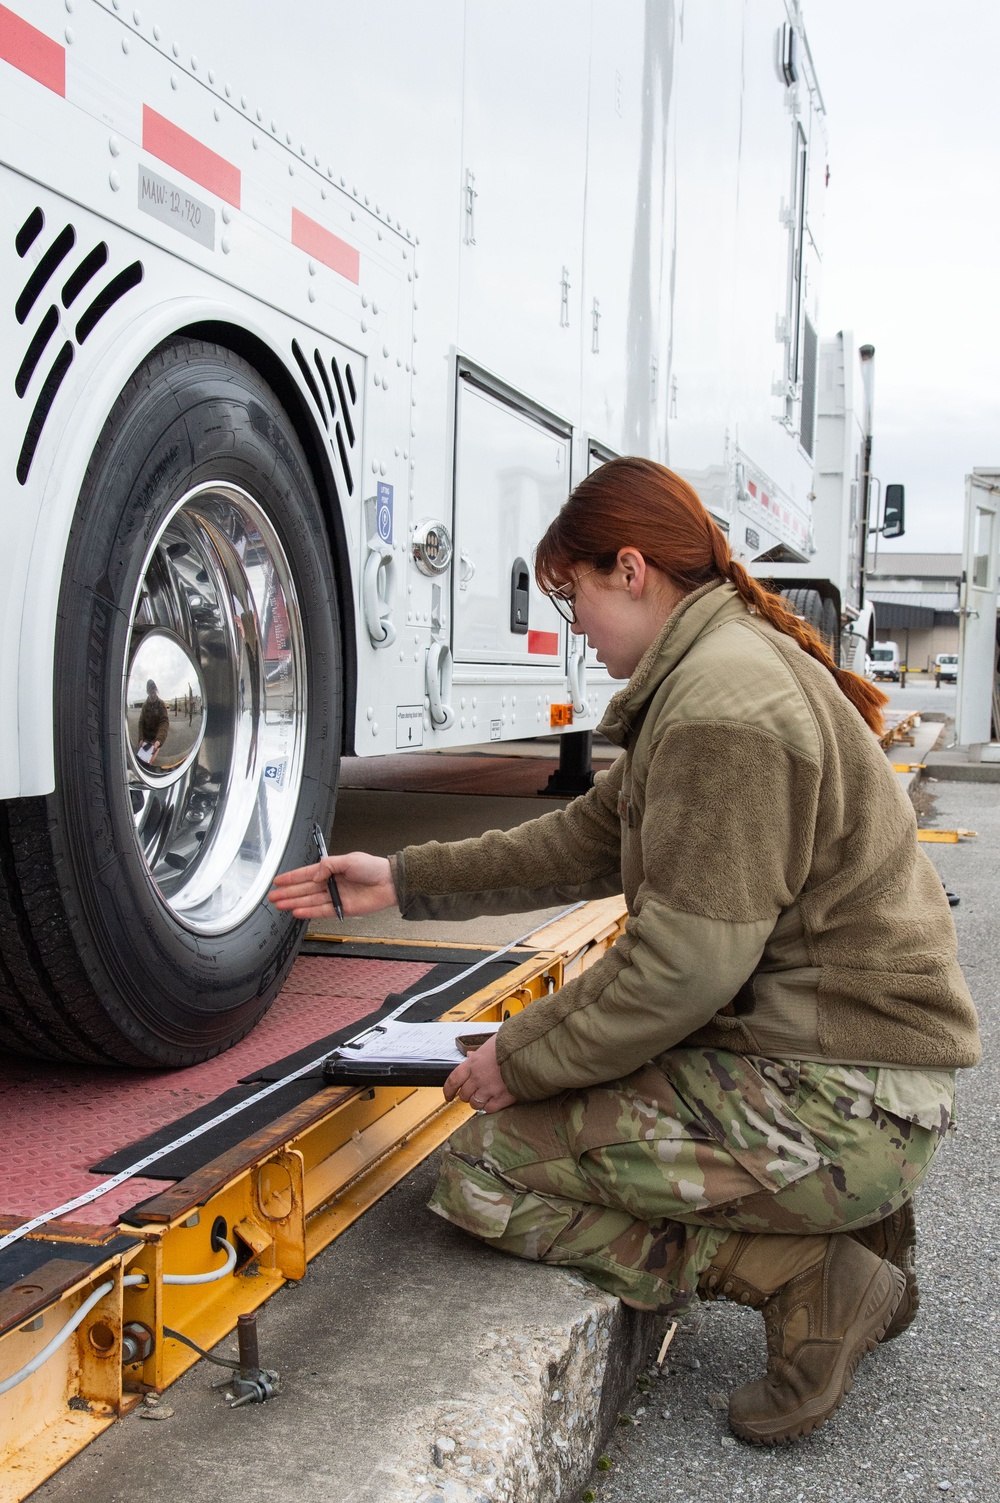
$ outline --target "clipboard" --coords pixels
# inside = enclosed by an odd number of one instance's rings
[[[441,1086],[467,1053],[457,1041],[479,1037],[485,1041],[500,1028],[500,1022],[479,1023],[467,1020],[443,1022],[406,1023],[396,1019],[387,1019],[334,1050],[323,1065],[323,1079],[328,1084],[368,1086],[388,1085]]]

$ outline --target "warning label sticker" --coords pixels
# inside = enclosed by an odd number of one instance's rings
[[[141,164],[138,176],[138,208],[213,251],[215,243],[215,209]]]
[[[396,706],[396,749],[422,746],[423,742],[423,705]]]

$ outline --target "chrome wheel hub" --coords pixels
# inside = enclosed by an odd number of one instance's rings
[[[214,482],[192,489],[175,507],[148,550],[131,614],[122,699],[126,751],[124,772],[131,802],[136,839],[156,892],[178,921],[196,932],[218,934],[238,926],[264,897],[286,845],[301,785],[306,725],[305,651],[301,620],[289,564],[278,536],[259,504],[239,486]]]

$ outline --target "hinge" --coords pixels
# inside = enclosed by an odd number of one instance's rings
[[[570,285],[568,268],[563,265],[560,282],[561,295],[560,312],[560,327],[569,328],[569,297]]]
[[[650,393],[651,403],[656,404],[658,396],[658,361],[655,356],[651,358],[650,373]]]
[[[599,300],[594,296],[592,307],[592,342],[591,349],[594,354],[599,353],[599,325],[600,319]]]

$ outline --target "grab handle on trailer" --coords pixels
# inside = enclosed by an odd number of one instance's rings
[[[368,556],[364,569],[362,589],[364,616],[371,644],[376,649],[389,648],[396,638],[396,629],[391,619],[395,599],[396,565],[392,549],[378,540],[370,538]]]
[[[426,688],[432,725],[439,730],[447,730],[454,724],[455,713],[451,703],[453,662],[451,650],[445,642],[434,641],[428,649],[426,663]]]
[[[575,715],[582,715],[587,712],[586,687],[586,654],[585,638],[571,638],[571,644],[567,675],[567,689]]]

